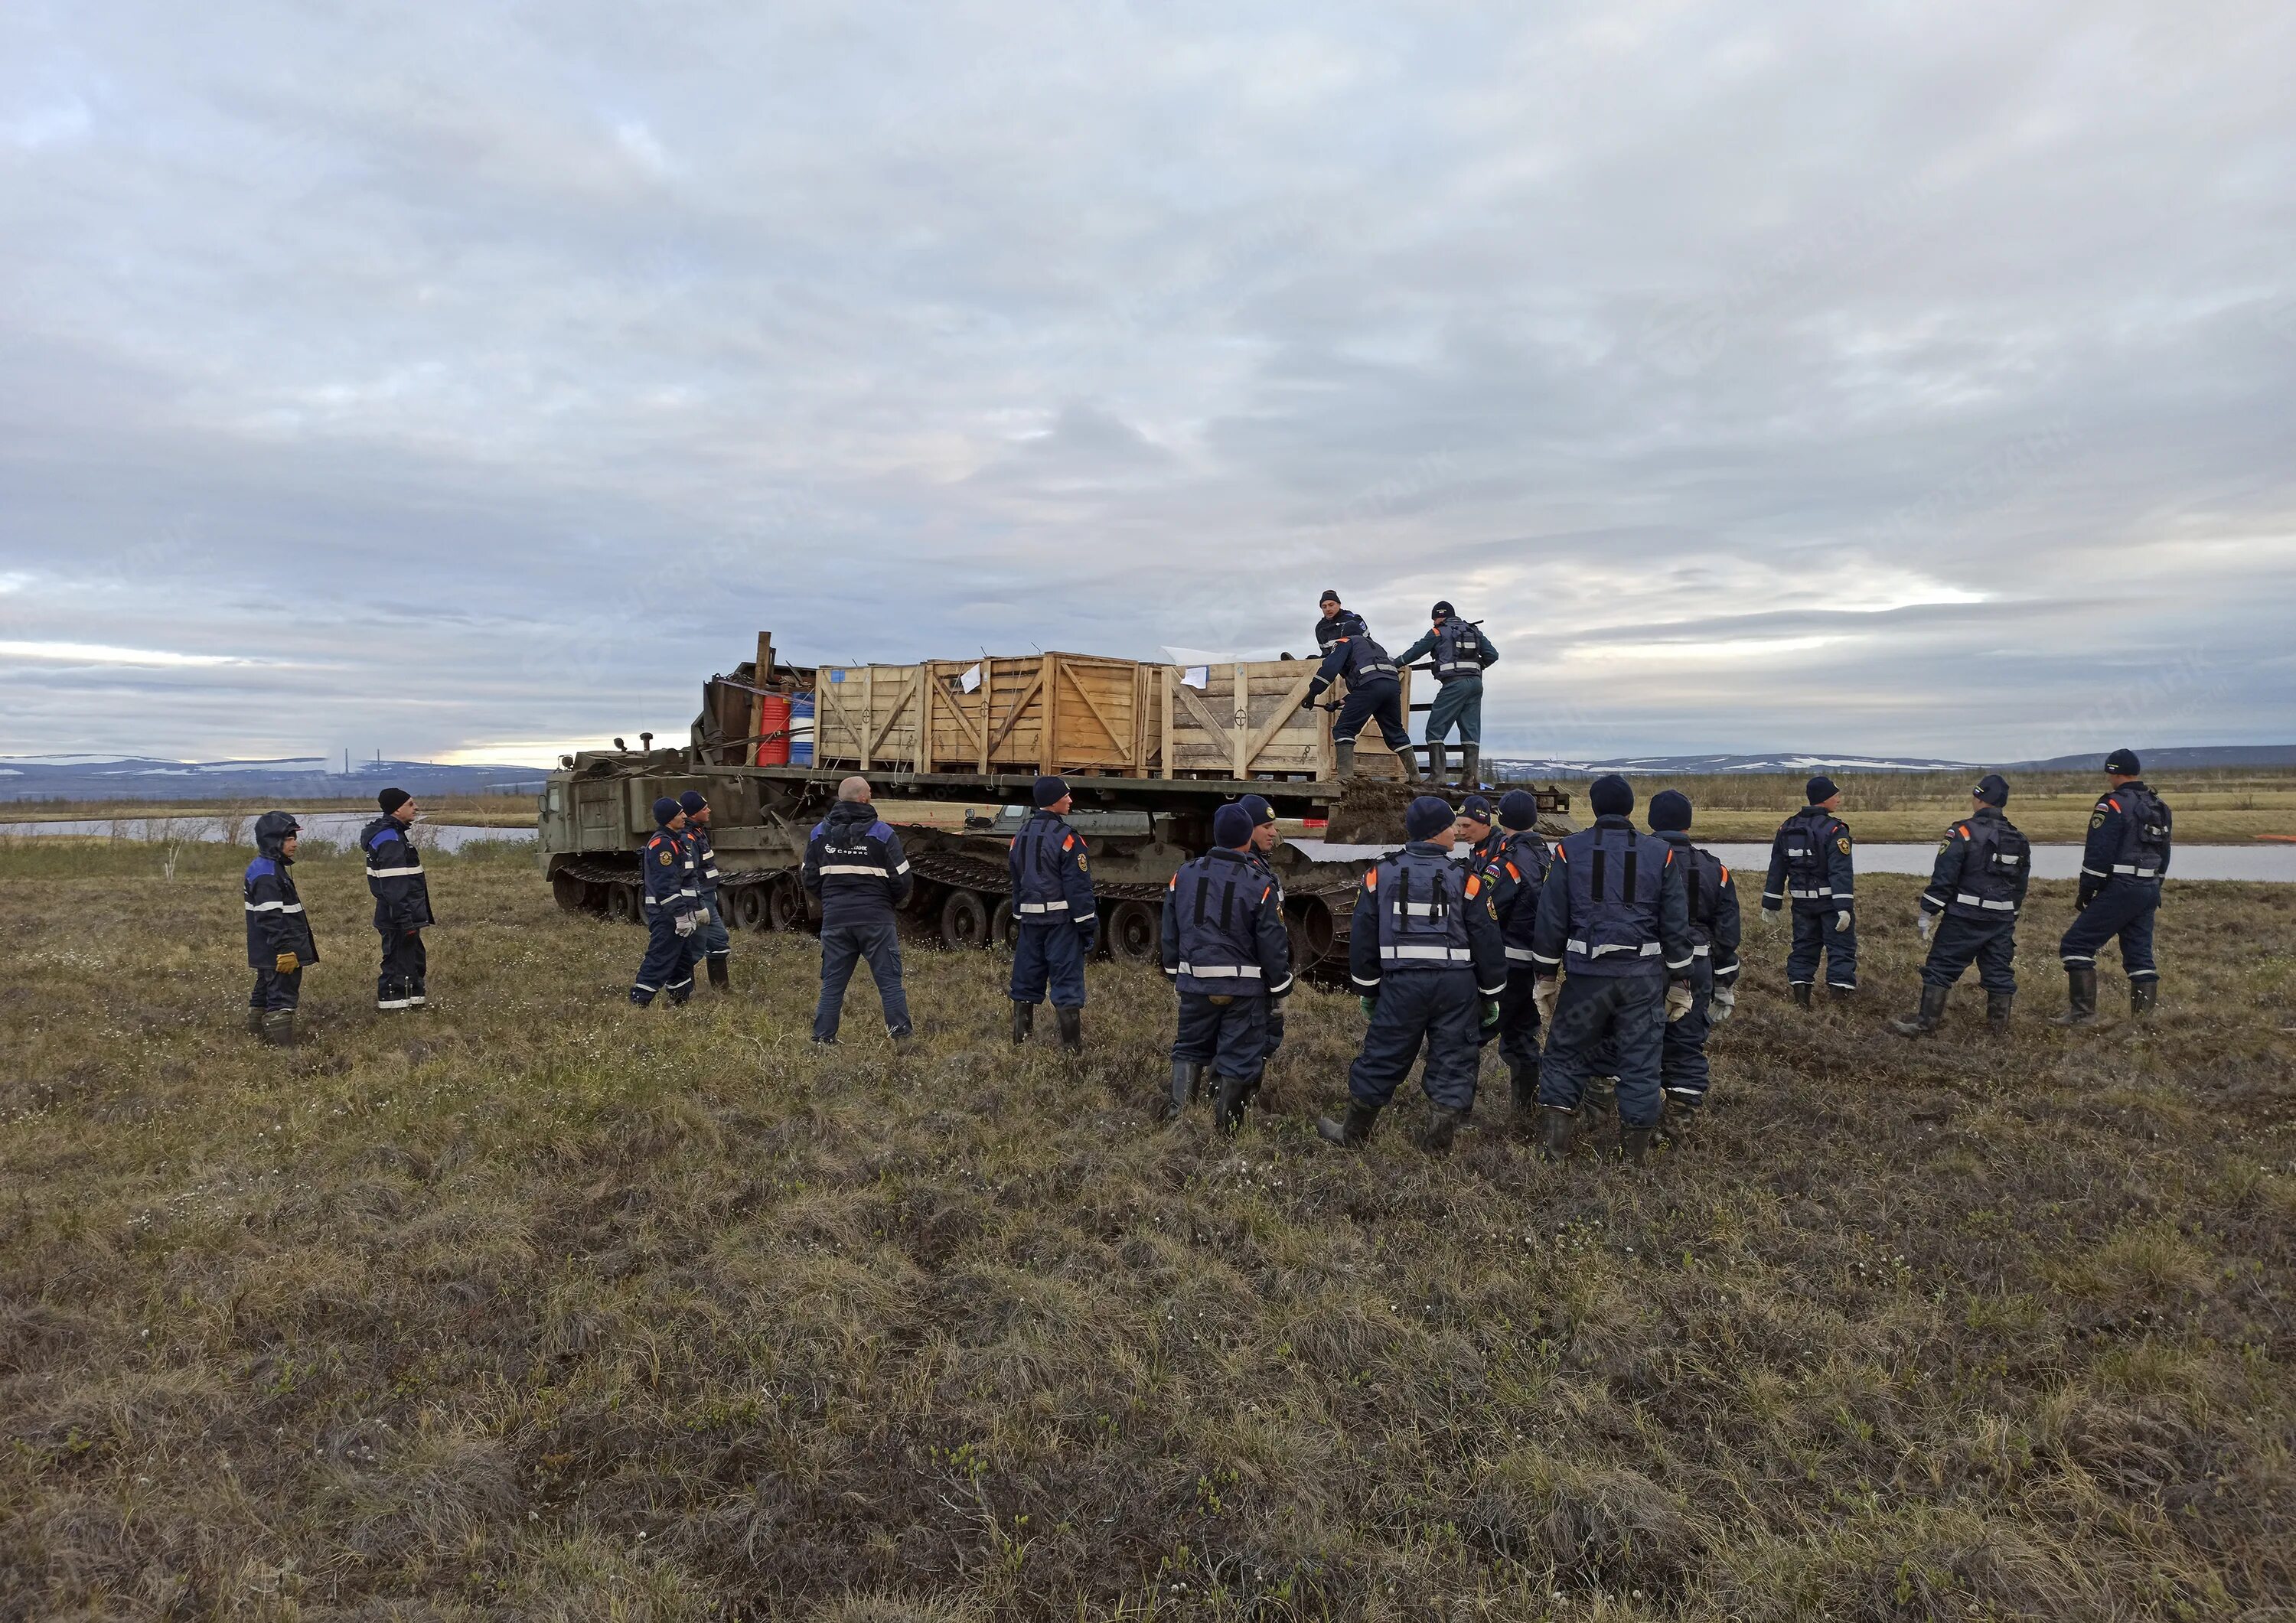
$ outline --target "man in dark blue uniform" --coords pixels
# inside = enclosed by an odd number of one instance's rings
[[[1834,815],[1841,803],[1841,791],[1831,779],[1821,774],[1809,779],[1805,788],[1808,805],[1784,822],[1775,834],[1762,903],[1764,913],[1770,915],[1789,901],[1793,934],[1786,968],[1794,1002],[1810,1007],[1813,987],[1824,957],[1830,995],[1838,1000],[1850,997],[1857,988],[1857,947],[1854,918],[1854,872],[1852,840],[1848,826]]]
[[[1708,1094],[1710,1070],[1705,1047],[1712,1029],[1734,1010],[1742,926],[1739,902],[1729,870],[1714,853],[1692,844],[1689,832],[1694,810],[1687,796],[1669,789],[1653,796],[1649,807],[1650,831],[1670,848],[1684,874],[1693,955],[1690,1009],[1664,1026],[1660,1066],[1664,1101],[1661,1128],[1675,1142],[1687,1141]]]
[[[730,993],[730,936],[720,896],[721,878],[710,834],[710,812],[706,798],[697,790],[687,790],[678,799],[686,816],[685,835],[695,865],[696,884],[703,907],[697,944],[706,966],[709,981],[718,991]]]
[[[2157,1006],[2159,975],[2153,954],[2153,927],[2173,844],[2170,810],[2140,779],[2141,764],[2133,750],[2115,750],[2103,764],[2110,788],[2095,805],[2085,847],[2078,893],[2079,914],[2061,942],[2061,957],[2068,975],[2070,1008],[2053,1023],[2078,1027],[2097,1021],[2096,955],[2117,936],[2129,987],[2132,1016],[2143,1020]]]
[[[1532,946],[1541,1014],[1549,1032],[1540,1084],[1544,1154],[1557,1159],[1570,1147],[1591,1058],[1606,1045],[1617,1065],[1620,1158],[1639,1163],[1661,1119],[1664,1026],[1688,1014],[1694,1003],[1691,977],[1695,961],[1685,880],[1688,865],[1666,840],[1637,832],[1629,819],[1636,798],[1627,779],[1610,774],[1591,784],[1589,800],[1596,823],[1562,840],[1541,893]]]
[[[1538,814],[1535,795],[1519,789],[1504,795],[1497,807],[1500,832],[1478,850],[1501,930],[1507,975],[1497,1024],[1485,1034],[1488,1040],[1494,1036],[1509,1074],[1511,1099],[1518,1131],[1527,1131],[1537,1119],[1540,1064],[1540,1026],[1531,944],[1542,889],[1552,864],[1551,853],[1535,826]],[[1469,797],[1468,806],[1481,797]]]
[[[682,1005],[691,998],[699,919],[700,899],[691,853],[684,838],[685,813],[676,799],[664,796],[652,806],[658,829],[642,849],[643,910],[649,934],[647,949],[628,995],[633,1004],[649,1006],[658,993],[666,994],[673,1005]]]
[[[1434,784],[1444,784],[1447,773],[1446,743],[1454,726],[1459,731],[1462,755],[1461,784],[1472,790],[1480,787],[1480,730],[1484,668],[1497,660],[1496,650],[1479,623],[1461,619],[1447,601],[1438,601],[1431,608],[1431,629],[1398,657],[1398,665],[1409,668],[1421,658],[1431,655],[1439,692],[1430,709],[1425,734],[1429,753],[1428,776]]]
[[[381,938],[381,948],[376,1005],[379,1011],[397,1012],[422,1007],[427,1004],[427,956],[420,931],[435,922],[427,890],[427,876],[409,832],[418,810],[411,795],[398,788],[387,788],[377,796],[381,815],[363,828],[360,837],[369,889],[375,901],[373,926]]]
[[[2008,1029],[2014,1001],[2014,929],[2031,878],[2030,843],[2004,814],[2010,786],[1999,774],[1986,774],[1972,790],[1972,814],[1948,829],[1939,844],[1930,884],[1921,898],[1916,928],[1930,945],[1923,969],[1919,1008],[1912,1017],[1890,1022],[1896,1032],[1914,1038],[1933,1033],[1942,1019],[1950,989],[1971,963],[1976,963],[1987,997],[1988,1025],[1997,1037]]]
[[[1431,1104],[1428,1125],[1420,1143],[1431,1152],[1445,1152],[1473,1105],[1481,1028],[1496,1022],[1505,977],[1504,948],[1489,889],[1478,872],[1450,858],[1457,836],[1452,807],[1438,798],[1422,795],[1406,810],[1407,845],[1368,871],[1351,918],[1350,972],[1369,1024],[1349,1076],[1350,1101],[1342,1119],[1319,1118],[1316,1130],[1327,1143],[1360,1146],[1425,1045],[1422,1086]]]
[[[1398,665],[1370,634],[1362,618],[1340,608],[1333,594],[1325,594],[1325,616],[1316,628],[1323,660],[1303,701],[1304,708],[1314,709],[1322,693],[1336,681],[1344,679],[1349,690],[1331,729],[1336,753],[1335,777],[1345,780],[1354,772],[1356,740],[1365,725],[1375,719],[1384,740],[1396,755],[1406,781],[1417,782],[1420,776],[1402,716]]]
[[[877,988],[889,1037],[900,1045],[913,1035],[902,974],[896,914],[913,891],[914,878],[897,832],[876,816],[866,779],[855,775],[840,782],[838,800],[810,833],[800,881],[822,903],[822,984],[812,1030],[812,1041],[826,1045],[836,1042],[844,996],[857,962],[866,960]]]
[[[1271,857],[1281,837],[1270,802],[1258,793],[1243,796],[1237,803],[1251,819],[1251,834],[1244,854],[1255,872],[1273,886],[1272,904],[1280,918],[1283,914],[1284,891]],[[1286,999],[1270,999],[1267,1011],[1265,1059],[1271,1062],[1284,1041]]]
[[[1162,922],[1162,961],[1179,994],[1178,1029],[1171,1053],[1170,1114],[1178,1117],[1201,1089],[1207,1065],[1218,1078],[1215,1122],[1222,1133],[1234,1132],[1259,1086],[1268,1051],[1267,1013],[1289,994],[1292,980],[1279,885],[1250,860],[1251,816],[1241,803],[1220,807],[1214,817],[1214,848],[1182,866],[1168,882]]]
[[[249,1004],[249,1030],[272,1046],[291,1046],[297,1042],[295,1021],[302,970],[319,961],[313,935],[289,870],[294,862],[300,825],[290,814],[276,810],[264,813],[254,828],[258,854],[244,871],[242,885],[249,965],[256,971]]]
[[[1064,820],[1073,799],[1062,778],[1044,775],[1034,782],[1034,814],[1012,843],[1008,857],[1016,931],[1016,947],[1010,986],[1014,1044],[1025,1043],[1031,1034],[1034,1009],[1049,996],[1055,1011],[1062,1048],[1081,1052],[1081,1012],[1086,1000],[1085,961],[1097,943],[1097,922],[1086,840]]]

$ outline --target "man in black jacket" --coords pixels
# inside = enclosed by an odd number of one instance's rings
[[[293,862],[300,826],[290,814],[275,810],[262,815],[255,827],[258,854],[242,875],[248,961],[257,973],[249,1007],[249,1029],[272,1046],[293,1046],[301,971],[318,961],[314,939],[289,869]]]
[[[430,906],[425,872],[409,831],[419,808],[408,792],[394,787],[381,791],[377,800],[382,815],[362,829],[360,840],[370,891],[375,901],[373,924],[382,941],[376,1005],[379,1011],[394,1012],[426,1006],[427,954],[419,931],[435,922]]]
[[[2103,763],[2110,790],[2095,802],[2088,829],[2077,894],[2079,914],[2061,942],[2061,957],[2068,975],[2070,1008],[2052,1022],[2078,1028],[2097,1022],[2097,953],[2117,937],[2128,983],[2132,1014],[2143,1020],[2158,1005],[2159,973],[2153,950],[2153,928],[2174,841],[2170,810],[2140,778],[2141,764],[2133,750],[2116,750]]]
[[[902,978],[895,913],[910,897],[914,882],[897,832],[876,816],[866,779],[854,775],[840,783],[838,802],[811,832],[802,870],[802,884],[822,902],[822,984],[811,1040],[826,1045],[836,1042],[844,994],[857,962],[865,958],[879,991],[889,1037],[900,1043],[913,1032]]]
[[[1904,1037],[1923,1037],[1937,1029],[1951,988],[1973,960],[1988,996],[1988,1024],[1997,1036],[2008,1029],[2015,990],[2013,965],[2015,926],[2030,880],[2030,843],[2004,815],[2010,787],[2000,775],[1988,773],[1973,787],[1971,816],[1950,827],[1939,845],[1930,884],[1921,898],[1917,929],[1931,944],[1923,968],[1920,1006],[1914,1016],[1890,1023]]]

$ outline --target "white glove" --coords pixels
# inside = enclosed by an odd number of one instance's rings
[[[1685,982],[1669,983],[1665,1000],[1666,1019],[1669,1023],[1677,1021],[1690,1012],[1693,1004],[1693,989]]]
[[[1925,942],[1931,939],[1936,928],[1936,914],[1926,909],[1921,909],[1917,920],[1917,929],[1920,938]]]
[[[1535,979],[1533,996],[1535,1006],[1542,1024],[1551,1029],[1559,994],[1559,981],[1552,977]]]
[[[1838,931],[1849,929],[1851,922],[1851,914],[1849,908],[1842,908],[1836,911],[1833,917],[1833,929]]]
[[[1734,986],[1716,988],[1710,996],[1710,1019],[1716,1023],[1725,1021],[1734,1012],[1736,996]]]
[[[695,932],[699,926],[694,915],[689,914],[678,916],[675,921],[674,925],[675,933],[680,937],[686,937]]]

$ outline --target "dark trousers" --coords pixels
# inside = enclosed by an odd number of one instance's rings
[[[1509,966],[1505,988],[1500,997],[1500,1016],[1496,1027],[1484,1029],[1483,1041],[1496,1041],[1500,1057],[1512,1071],[1525,1071],[1532,1086],[1538,1082],[1541,1069],[1540,1045],[1541,1024],[1534,997],[1536,977],[1531,964],[1519,963]]]
[[[1676,1021],[1664,1021],[1661,1004],[1661,1084],[1666,1093],[1687,1095],[1692,1102],[1702,1102],[1708,1088],[1710,1072],[1705,1047],[1712,1029],[1710,1001],[1714,987],[1712,966],[1709,957],[1694,957],[1691,972],[1693,1000],[1690,1011]]]
[[[1841,928],[1835,928],[1837,916],[1833,910],[1794,904],[1792,908],[1792,939],[1787,963],[1788,980],[1794,984],[1815,983],[1822,955],[1826,962],[1828,985],[1848,988],[1857,986],[1857,947],[1854,915],[1846,909],[1840,916]]]
[[[1921,974],[1924,986],[1951,988],[1972,962],[1978,964],[1980,984],[1987,992],[2014,993],[2014,918],[1976,920],[1947,914],[1938,922]]]
[[[1483,683],[1480,676],[1460,676],[1440,684],[1428,714],[1424,737],[1431,742],[1445,741],[1456,726],[1462,746],[1479,746]]]
[[[1666,980],[1657,975],[1596,976],[1583,974],[1564,976],[1546,1047],[1539,1094],[1540,1104],[1575,1111],[1580,1102],[1595,1053],[1606,1046],[1619,1080],[1617,1101],[1620,1121],[1629,1126],[1655,1125],[1660,1115]]]
[[[821,933],[822,983],[813,1029],[814,1041],[827,1042],[837,1037],[845,992],[857,963],[865,958],[874,980],[890,1037],[909,1037],[912,1029],[902,976],[897,926],[889,922],[873,923],[824,925]]]
[[[1472,1108],[1480,1053],[1479,1035],[1483,1001],[1470,971],[1390,971],[1383,978],[1360,1051],[1349,1073],[1350,1095],[1357,1103],[1383,1108],[1409,1072],[1423,1043],[1427,1051],[1421,1086],[1434,1105],[1464,1111]]]
[[[1010,984],[1011,1000],[1032,1004],[1045,1002],[1049,986],[1050,1000],[1056,1008],[1081,1009],[1086,1003],[1085,954],[1081,932],[1077,925],[1064,920],[1050,923],[1022,922],[1017,929],[1015,952]]]
[[[1399,683],[1387,679],[1351,687],[1344,698],[1333,725],[1332,736],[1336,742],[1354,742],[1367,722],[1375,721],[1386,743],[1400,756],[1410,748],[1410,738],[1403,721]]]
[[[419,932],[387,927],[379,929],[381,939],[381,971],[378,978],[377,1007],[381,1010],[393,1010],[422,1005],[425,999],[426,949]]]
[[[266,1012],[291,1011],[299,1007],[300,981],[303,972],[300,968],[283,975],[271,966],[258,966],[255,970],[255,979],[249,1002],[250,1009]]]
[[[2158,881],[2136,881],[2114,877],[2083,908],[2061,941],[2061,958],[2068,968],[2094,967],[2099,950],[2118,936],[2123,969],[2130,980],[2158,978],[2153,952],[2153,927],[2161,891]]]
[[[1170,1057],[1176,1061],[1208,1064],[1218,1076],[1239,1078],[1256,1086],[1263,1072],[1268,1047],[1267,1028],[1271,1000],[1265,996],[1218,996],[1182,991],[1179,995],[1178,1026]]]
[[[717,890],[706,890],[702,897],[707,912],[706,919],[698,934],[701,955],[710,957],[726,957],[730,955],[730,935],[725,922],[725,913]]]
[[[672,919],[658,914],[648,921],[649,938],[647,949],[630,992],[631,1002],[641,1006],[649,1005],[657,993],[666,993],[672,1004],[683,1004],[692,996],[693,971],[699,952],[699,933],[684,936],[676,934]]]

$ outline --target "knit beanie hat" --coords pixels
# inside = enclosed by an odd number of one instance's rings
[[[1499,802],[1497,810],[1502,825],[1512,831],[1529,830],[1535,824],[1538,814],[1536,796],[1529,791],[1514,790],[1507,792]]]
[[[1253,827],[1250,815],[1239,803],[1221,806],[1215,813],[1213,826],[1214,844],[1224,848],[1240,848],[1250,842]]]
[[[1070,793],[1069,788],[1062,777],[1051,774],[1036,777],[1032,790],[1034,806],[1038,808],[1048,808]]]
[[[1424,840],[1440,832],[1454,823],[1455,815],[1449,802],[1436,797],[1423,795],[1414,799],[1406,809],[1406,824],[1408,836],[1413,840]]]
[[[1652,832],[1688,831],[1693,820],[1693,805],[1688,797],[1678,791],[1669,789],[1652,797],[1648,807],[1648,822]]]
[[[379,792],[377,799],[380,808],[386,815],[395,814],[398,809],[414,798],[409,793],[397,787],[389,787]]]
[[[1493,822],[1493,812],[1490,801],[1481,794],[1469,794],[1461,803],[1458,809],[1459,815],[1480,824],[1488,829]]]
[[[1635,804],[1635,796],[1630,784],[1623,776],[1614,774],[1597,778],[1590,787],[1589,804],[1597,816],[1630,815]]]
[[[1811,777],[1806,782],[1805,791],[1808,804],[1817,805],[1839,793],[1838,787],[1830,777],[1821,774]]]
[[[667,827],[680,813],[682,809],[677,799],[665,795],[653,801],[652,811],[657,825]]]
[[[698,790],[688,790],[677,798],[680,807],[690,816],[705,808],[708,803],[705,797]]]

